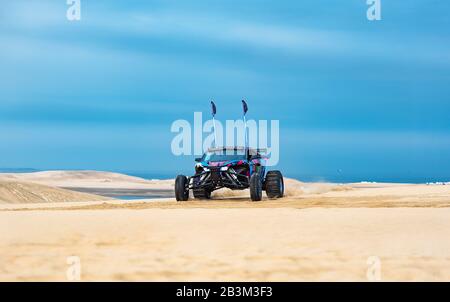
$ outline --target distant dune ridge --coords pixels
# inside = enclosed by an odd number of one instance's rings
[[[26,173],[4,173],[0,174],[0,179],[4,179],[19,180],[35,182],[55,183],[62,182],[87,181],[103,182],[122,181],[135,182],[140,183],[144,183],[147,181],[141,178],[118,173],[111,172],[93,171],[86,170],[80,171],[56,171],[45,171]]]
[[[0,173],[0,203],[12,203],[16,204],[25,203],[45,203],[74,202],[95,201],[110,200],[111,198],[101,196],[82,192],[77,192],[75,188],[97,188],[114,189],[118,188],[137,189],[171,188],[173,181],[150,181],[140,178],[112,172],[88,171],[42,171],[44,172],[21,173]]]
[[[44,203],[63,202],[86,201],[94,201],[107,200],[108,198],[96,195],[76,192],[59,188],[52,187],[30,182],[8,181],[0,180],[0,203]]]
[[[4,173],[0,174],[0,180],[10,180],[30,182],[56,187],[73,188],[77,187],[94,188],[125,188],[134,189],[145,188],[165,189],[169,189],[173,187],[173,180],[159,180],[155,181],[113,172],[93,171],[85,170],[87,171],[48,171],[28,173]]]

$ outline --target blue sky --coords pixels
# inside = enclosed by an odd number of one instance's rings
[[[382,0],[382,21],[367,21],[365,0],[265,1],[261,0],[227,1],[106,1],[81,0],[81,22],[69,22],[66,18],[66,0],[38,1],[7,1],[0,4],[0,167],[28,167],[42,169],[92,169],[141,172],[169,175],[190,172],[193,166],[192,157],[174,157],[170,150],[170,124],[177,119],[192,120],[194,111],[208,112],[210,99],[216,99],[220,119],[234,119],[240,116],[240,99],[247,98],[250,108],[249,117],[256,119],[280,119],[281,155],[279,167],[288,175],[312,179],[423,181],[430,180],[450,180],[450,17],[450,2],[423,0]]]

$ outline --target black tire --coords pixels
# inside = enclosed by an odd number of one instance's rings
[[[262,182],[259,174],[257,173],[255,173],[251,176],[250,181],[250,196],[252,201],[261,201],[262,199]]]
[[[211,191],[201,188],[197,188],[196,190],[194,187],[193,192],[193,194],[196,199],[201,199],[205,200],[206,199],[210,199],[211,197]]]
[[[186,176],[182,175],[178,175],[176,178],[175,183],[175,196],[177,201],[186,201],[190,198],[189,197],[188,180]]]
[[[275,198],[280,198],[284,196],[284,180],[282,175],[280,171],[274,170],[275,171],[271,171],[267,172],[265,180],[265,188],[267,197],[272,199]]]

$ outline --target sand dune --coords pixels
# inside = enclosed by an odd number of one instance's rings
[[[56,187],[64,187],[68,188],[73,187],[96,188],[120,188],[137,189],[142,188],[169,189],[173,188],[173,180],[158,180],[154,181],[118,173],[97,171],[42,171],[44,172],[22,173],[4,173],[0,174],[0,180],[11,180],[31,182]]]
[[[370,280],[371,258],[380,260],[380,277],[382,281],[399,280],[450,281],[450,185],[377,184],[371,183],[347,184],[307,183],[286,179],[286,198],[251,202],[246,191],[222,191],[214,194],[215,200],[178,202],[173,199],[128,201],[114,200],[94,200],[92,196],[47,186],[40,183],[64,186],[71,184],[95,187],[103,184],[107,189],[119,186],[137,188],[171,188],[173,181],[151,182],[126,176],[93,172],[54,172],[14,175],[0,176],[0,199],[21,204],[0,204],[0,280],[53,280],[64,281],[69,268],[68,257],[75,256],[81,260],[81,280],[218,281],[315,281]],[[77,202],[62,202],[70,199]],[[45,202],[28,204],[32,201]]]
[[[11,181],[0,181],[0,203],[43,203],[65,202],[82,201],[92,201],[107,200],[107,198],[95,195],[82,193],[56,188],[34,183]]]

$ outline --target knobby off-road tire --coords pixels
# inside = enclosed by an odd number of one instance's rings
[[[262,199],[262,182],[259,174],[257,173],[255,173],[251,176],[250,181],[250,196],[252,201],[261,201]]]
[[[177,201],[186,201],[189,199],[188,180],[186,176],[182,175],[178,175],[176,178],[175,183],[175,196]]]
[[[280,171],[274,170],[275,171],[271,171],[267,172],[265,182],[265,188],[267,197],[272,199],[275,198],[280,198],[284,196],[284,182],[283,177]]]

